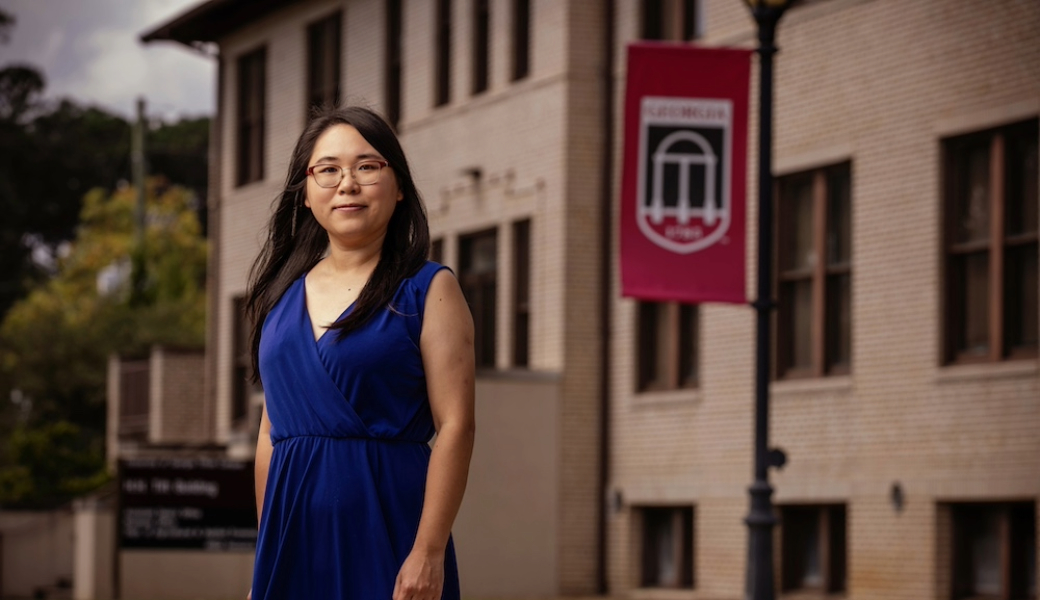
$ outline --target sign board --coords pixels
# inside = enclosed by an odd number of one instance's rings
[[[254,550],[257,537],[257,524],[254,491],[253,463],[226,459],[188,458],[122,459],[119,464],[119,541],[121,549],[196,549],[221,551],[230,550]]]
[[[714,48],[699,48],[688,45],[642,43],[629,45],[625,116],[625,139],[621,207],[621,274],[623,295],[646,300],[696,303],[709,301],[745,303],[745,206],[748,94],[751,51]]]

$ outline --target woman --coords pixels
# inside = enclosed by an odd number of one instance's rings
[[[252,319],[252,360],[266,393],[256,452],[256,498],[260,525],[252,590],[252,599],[393,600],[459,599],[459,588],[450,530],[463,496],[474,437],[474,364],[472,319],[458,283],[449,270],[426,260],[430,238],[425,213],[401,146],[388,125],[371,110],[355,107],[325,111],[311,121],[296,143],[284,188],[270,222],[268,240],[251,270],[247,309]],[[432,452],[428,443],[436,431]]]

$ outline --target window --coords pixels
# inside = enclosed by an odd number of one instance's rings
[[[242,185],[263,179],[264,173],[264,161],[266,66],[266,49],[262,48],[238,58],[237,163],[236,184]]]
[[[699,0],[642,0],[642,40],[653,40],[692,41],[701,36],[698,9]]]
[[[341,58],[341,29],[342,13],[336,13],[309,25],[307,29],[308,50],[307,63],[308,116],[313,108],[325,106],[339,106],[341,98],[341,79],[340,74]]]
[[[529,366],[529,338],[531,254],[530,241],[530,220],[523,220],[513,224],[513,274],[514,296],[513,343],[513,366],[522,368]]]
[[[435,105],[440,106],[446,104],[450,101],[451,89],[451,20],[452,4],[451,0],[437,0],[436,29],[436,48]]]
[[[1038,324],[1038,121],[1033,120],[981,133],[951,139],[944,142],[945,262],[945,363],[984,361],[1036,357],[1040,332]]]
[[[846,509],[844,505],[823,506],[787,506],[781,508],[781,591],[816,590],[827,593],[846,591]]]
[[[138,434],[147,434],[150,409],[150,367],[151,363],[149,359],[140,360],[124,360],[119,362],[119,399],[120,405],[119,432],[120,436],[128,436]]]
[[[460,284],[473,314],[475,329],[475,346],[476,364],[478,368],[495,368],[497,260],[497,231],[493,229],[459,238],[460,270]]]
[[[777,318],[777,340],[776,369],[778,378],[811,377],[849,373],[851,360],[851,339],[852,237],[850,164],[844,164],[786,177],[779,180],[778,235],[778,276],[779,308]]]
[[[531,22],[531,0],[513,0],[513,26],[512,39],[513,47],[512,80],[516,81],[524,78],[529,74],[530,66]]]
[[[981,598],[999,600],[1035,599],[1037,595],[1037,568],[1036,507],[1034,502],[1016,503],[965,504],[952,506],[953,540],[951,573],[954,600]]]
[[[249,343],[250,329],[247,316],[245,311],[246,301],[244,297],[236,297],[233,301],[234,319],[232,381],[232,411],[231,418],[233,423],[240,422],[248,416],[249,408],[249,401],[253,386],[250,380],[252,373],[252,363],[251,348]]]
[[[475,95],[488,90],[489,72],[490,30],[490,0],[473,0],[473,68],[472,93]]]
[[[402,43],[402,11],[401,0],[387,0],[386,25],[386,53],[385,74],[386,116],[389,123],[396,129],[400,119],[401,99]]]
[[[693,507],[645,507],[641,509],[642,519],[642,536],[641,587],[670,588],[694,588],[693,523]]]
[[[643,302],[639,304],[638,327],[638,391],[649,391],[697,387],[699,377],[699,306],[686,304]]]
[[[431,261],[443,264],[443,239],[437,239],[432,241],[430,250],[429,259]]]

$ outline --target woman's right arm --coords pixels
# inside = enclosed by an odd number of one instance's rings
[[[270,461],[273,449],[270,437],[271,424],[267,414],[265,401],[262,410],[262,416],[259,428],[255,459],[255,491],[258,526],[262,519],[262,511]]]

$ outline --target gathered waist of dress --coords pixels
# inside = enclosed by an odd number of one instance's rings
[[[400,438],[386,438],[358,435],[331,435],[309,434],[299,434],[295,435],[291,435],[272,437],[272,444],[275,445],[288,440],[301,439],[326,439],[336,441],[357,441],[374,442],[392,444],[428,444],[428,440],[420,440]]]

